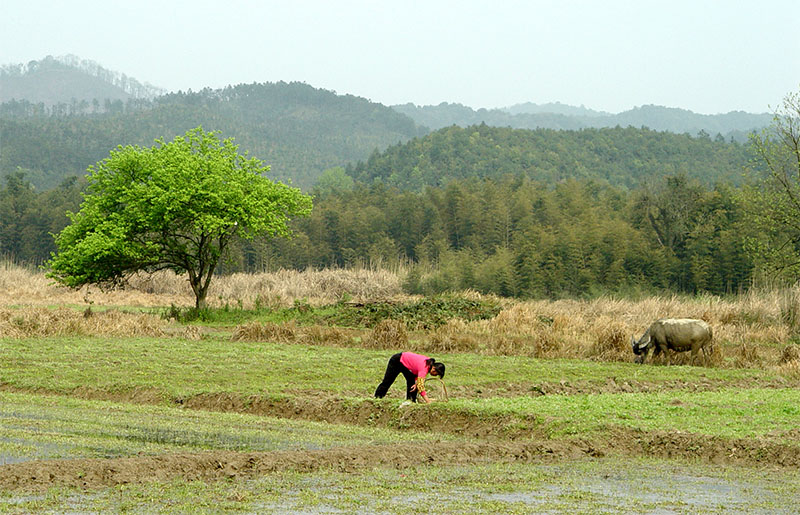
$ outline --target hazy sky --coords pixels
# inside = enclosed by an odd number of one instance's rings
[[[237,83],[297,81],[343,94],[352,94],[388,105],[410,102],[421,105],[455,102],[478,108],[502,107],[524,102],[559,102],[615,112],[646,104],[679,107],[708,114],[740,110],[752,112],[770,112],[787,93],[800,91],[800,0],[630,0],[427,1],[175,0],[3,0],[0,10],[0,64],[23,63],[45,57],[71,54],[168,90],[214,88]]]

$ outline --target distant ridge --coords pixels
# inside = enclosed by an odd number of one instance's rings
[[[372,103],[366,99],[315,88],[304,83],[281,83],[243,84],[213,90],[208,88],[198,92],[179,92],[162,95],[152,100],[116,100],[98,112],[80,105],[40,110],[26,101],[4,102],[0,107],[0,184],[6,175],[21,170],[32,184],[43,189],[55,187],[67,176],[83,176],[87,167],[106,157],[118,145],[152,146],[155,138],[171,139],[201,125],[207,130],[220,130],[224,137],[234,137],[240,147],[271,166],[270,177],[310,190],[324,170],[367,158],[373,152],[424,134],[411,119],[381,104]]]
[[[169,93],[72,55],[0,67],[0,184],[7,175],[21,171],[36,188],[53,188],[69,177],[84,175],[87,167],[108,156],[108,152],[120,144],[152,145],[155,138],[169,139],[199,125],[235,138],[240,147],[270,164],[272,177],[311,190],[322,173],[331,168],[356,165],[357,177],[370,183],[377,179],[403,187],[418,188],[452,176],[452,170],[499,171],[495,163],[506,162],[493,145],[482,147],[469,139],[475,131],[525,146],[524,160],[536,164],[538,176],[555,182],[568,176],[560,167],[571,170],[574,164],[559,161],[563,148],[544,148],[555,140],[567,145],[595,137],[610,149],[606,159],[624,160],[608,142],[617,139],[627,147],[636,148],[641,135],[663,153],[663,146],[685,146],[685,140],[697,140],[695,150],[705,150],[704,142],[719,144],[745,140],[748,132],[770,125],[772,115],[733,112],[722,115],[701,115],[686,110],[650,105],[615,114],[553,102],[546,104],[525,103],[502,109],[475,109],[459,104],[442,103],[437,106],[405,105],[390,107],[351,95],[343,95],[294,82],[240,84],[219,89]],[[578,173],[588,176],[598,169],[611,184],[637,185],[630,168],[609,168],[601,158],[580,156],[586,167]],[[464,158],[479,148],[486,154],[473,156],[475,163],[442,159],[416,145],[426,146]],[[467,149],[456,149],[437,143],[440,135],[450,135]],[[714,164],[703,164],[705,171],[692,164],[692,168],[708,177],[720,175]],[[534,134],[486,131],[487,127],[536,130]],[[654,160],[648,170],[666,174],[663,164]],[[534,149],[539,144],[553,158],[539,164],[543,156]],[[670,138],[658,131],[688,134],[693,138]],[[543,134],[549,129],[568,130],[574,134]],[[426,137],[429,132],[447,127],[455,129]],[[421,159],[419,167],[400,167]],[[676,158],[673,167],[677,170],[684,162]],[[600,131],[596,130],[618,127],[623,131]],[[433,158],[439,168],[427,167]],[[725,157],[720,163],[739,161]],[[360,163],[369,158],[366,170]]]
[[[748,145],[683,134],[630,127],[589,128],[578,131],[515,129],[482,124],[466,127],[450,126],[372,154],[368,160],[347,168],[347,172],[353,179],[366,184],[378,183],[412,191],[423,191],[427,186],[446,187],[449,182],[488,178],[500,180],[504,177],[525,178],[545,184],[552,185],[571,180],[589,180],[631,190],[663,180],[663,176],[684,175],[710,187],[720,182],[736,185],[742,181],[742,171],[749,161]]]
[[[582,105],[578,107],[573,106],[556,102],[541,104],[536,104],[531,102],[527,102],[500,109],[513,115],[522,114],[539,114],[543,113],[560,114],[570,116],[584,116],[588,117],[605,116],[609,116],[613,113],[592,110]]]
[[[13,100],[44,104],[50,106],[55,104],[97,100],[101,103],[106,100],[151,99],[165,93],[165,90],[148,84],[144,84],[127,75],[104,68],[94,61],[82,59],[73,55],[55,57],[48,56],[38,61],[31,61],[26,64],[12,64],[0,66],[0,103]]]
[[[577,130],[590,128],[631,127],[695,135],[704,133],[712,137],[720,136],[727,140],[745,141],[749,132],[761,130],[772,122],[772,115],[768,113],[757,114],[735,111],[724,114],[708,115],[698,114],[688,110],[652,105],[646,105],[616,114],[592,110],[583,106],[575,107],[556,102],[541,105],[526,103],[500,109],[475,109],[459,104],[442,103],[438,105],[418,106],[410,103],[392,106],[395,110],[410,117],[417,123],[434,130],[454,125],[464,127],[484,123],[490,126],[523,129],[546,129]]]

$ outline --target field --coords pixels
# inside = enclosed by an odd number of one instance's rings
[[[403,296],[398,274],[387,271],[315,271],[216,278],[210,310],[190,316],[192,300],[184,280],[166,275],[136,278],[125,292],[71,291],[53,287],[43,275],[7,264],[0,267],[0,510],[7,512],[215,512],[394,513],[665,512],[710,513],[732,512],[794,513],[800,493],[800,361],[800,294],[794,290],[772,290],[731,297],[614,299],[520,302],[465,293],[428,299]],[[634,364],[630,344],[656,317],[701,317],[715,328],[715,351],[706,367],[680,356],[677,363]],[[420,351],[446,363],[447,403],[437,382],[427,382],[440,403],[403,407],[402,377],[381,401],[372,397],[390,355],[401,350]]]

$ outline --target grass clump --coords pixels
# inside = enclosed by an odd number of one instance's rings
[[[297,343],[301,344],[339,346],[350,346],[355,340],[344,330],[340,328],[316,325],[306,326],[300,326],[293,320],[279,323],[255,321],[236,327],[230,341],[239,342],[247,341],[256,342]]]
[[[790,344],[783,349],[782,354],[779,360],[779,364],[783,365],[790,362],[800,362],[800,345],[796,344]]]
[[[363,339],[363,346],[367,348],[388,349],[405,349],[408,345],[408,335],[405,324],[402,321],[387,319],[378,323],[373,331]]]
[[[232,337],[232,341],[258,341],[281,342],[292,342],[296,340],[299,330],[294,320],[289,322],[280,324],[269,322],[262,323],[258,322],[251,322],[236,328]]]
[[[490,319],[498,315],[503,309],[497,301],[481,298],[470,298],[460,295],[449,294],[403,303],[379,302],[368,304],[344,304],[332,315],[328,317],[328,322],[334,325],[341,325],[353,327],[375,327],[379,322],[389,319],[400,321],[413,330],[429,330],[444,326],[449,320],[458,319],[469,321]]]

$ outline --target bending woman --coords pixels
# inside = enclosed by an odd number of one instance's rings
[[[409,352],[402,352],[392,356],[389,360],[383,381],[378,386],[374,394],[376,398],[383,398],[399,374],[403,374],[407,382],[406,399],[416,403],[418,393],[426,404],[432,402],[427,396],[425,388],[425,379],[428,374],[442,378],[445,373],[445,365],[432,358],[422,355]]]

